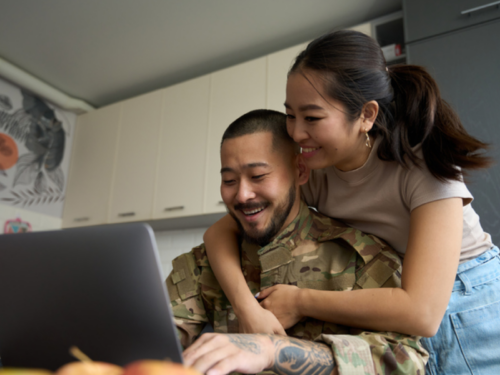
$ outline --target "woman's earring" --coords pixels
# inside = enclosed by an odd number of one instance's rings
[[[369,132],[365,132],[366,138],[366,143],[365,145],[369,148],[373,147],[371,145],[370,139],[368,133]]]

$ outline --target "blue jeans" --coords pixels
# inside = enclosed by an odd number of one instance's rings
[[[450,301],[442,322],[436,335],[431,338],[423,338],[422,342],[431,355],[426,369],[429,374],[451,374],[455,375],[466,374],[484,375],[500,374],[500,251],[496,246],[474,259],[459,265]]]

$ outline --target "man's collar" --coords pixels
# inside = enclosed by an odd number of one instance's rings
[[[299,212],[292,222],[278,234],[275,237],[270,243],[258,250],[258,254],[261,255],[276,247],[279,244],[288,244],[293,248],[301,241],[305,239],[308,234],[313,219],[311,215],[310,210],[306,204],[301,199],[300,204]]]

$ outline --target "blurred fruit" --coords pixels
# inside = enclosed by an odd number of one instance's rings
[[[102,362],[72,362],[61,367],[54,375],[119,375],[123,374],[124,369],[121,367],[113,364]]]
[[[122,375],[202,375],[193,368],[183,366],[182,364],[171,362],[166,361],[150,360],[139,360],[141,361],[136,361],[126,366]]]
[[[52,372],[43,369],[11,368],[0,368],[0,375],[52,375]]]

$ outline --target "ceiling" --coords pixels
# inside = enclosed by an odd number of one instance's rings
[[[401,0],[79,0],[0,0],[0,57],[28,72],[65,93],[98,107],[180,82],[310,40],[333,29],[356,25],[401,9]]]

